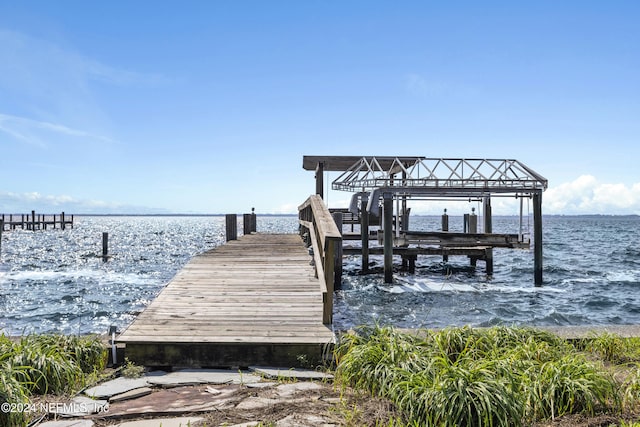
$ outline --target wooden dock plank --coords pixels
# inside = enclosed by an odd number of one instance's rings
[[[331,327],[323,324],[323,301],[319,282],[310,263],[310,256],[298,235],[253,234],[244,236],[193,258],[160,293],[154,300],[116,340],[126,344],[126,354],[131,360],[148,365],[213,366],[285,363],[293,364],[304,352],[308,359],[318,359],[335,340]]]

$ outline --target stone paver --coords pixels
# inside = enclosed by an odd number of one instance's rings
[[[257,383],[251,383],[245,384],[247,388],[258,389],[268,388],[273,387],[279,384],[280,383],[274,382],[261,382]]]
[[[297,369],[299,368],[292,369],[273,367],[252,366],[249,369],[267,378],[274,379],[287,379],[310,380],[333,380],[334,376],[327,373],[304,369]]]
[[[109,400],[110,403],[118,402],[126,400],[135,399],[152,393],[154,391],[148,387],[143,387],[135,389],[119,394],[110,397]]]
[[[321,384],[310,382],[303,382],[301,383],[296,383],[282,384],[276,387],[276,392],[280,398],[288,397],[292,396],[300,392],[320,390],[324,388]]]
[[[80,417],[97,413],[105,413],[108,409],[108,402],[105,400],[96,400],[83,396],[76,396],[69,402],[49,406],[49,413],[58,415],[64,417]]]
[[[236,409],[248,411],[252,411],[264,409],[273,407],[280,402],[278,399],[274,399],[261,397],[248,397],[239,403],[236,407]]]
[[[94,427],[94,422],[90,420],[68,420],[66,421],[49,421],[38,425],[38,427]]]
[[[131,378],[120,377],[113,380],[108,381],[97,386],[85,390],[84,393],[88,396],[101,399],[104,398],[108,398],[115,395],[124,393],[131,390],[148,386],[147,377],[131,379]]]
[[[335,424],[330,423],[329,424],[325,418],[310,414],[292,414],[276,422],[275,425],[278,427],[289,427],[312,426],[319,426],[324,427],[335,426]]]
[[[149,420],[131,421],[118,424],[116,427],[187,427],[197,422],[202,420],[204,418],[198,417],[180,417],[178,418],[160,418]]]
[[[177,416],[193,412],[213,410],[221,410],[225,408],[235,406],[233,395],[240,387],[236,385],[225,385],[217,388],[221,393],[215,396],[205,390],[191,387],[187,387],[160,389],[148,395],[136,399],[119,402],[111,404],[107,413],[103,414],[104,418],[147,416],[156,413],[160,413]]]
[[[166,387],[173,387],[185,385],[206,384],[241,384],[256,383],[261,381],[261,377],[254,374],[227,370],[199,369],[187,369],[145,378],[151,384]]]

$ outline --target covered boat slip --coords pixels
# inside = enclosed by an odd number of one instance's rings
[[[371,223],[380,224],[381,228],[376,236],[383,247],[385,282],[392,282],[392,261],[394,252],[403,256],[403,262],[414,263],[416,254],[461,255],[468,255],[473,266],[478,259],[485,261],[487,275],[493,273],[493,247],[528,248],[530,243],[521,230],[516,234],[500,235],[492,233],[491,199],[497,197],[509,197],[524,200],[532,200],[533,209],[534,282],[536,286],[542,285],[542,193],[547,187],[547,180],[527,166],[517,160],[504,159],[429,158],[421,156],[303,156],[303,169],[316,172],[316,193],[322,197],[324,193],[324,173],[330,171],[342,172],[331,184],[332,189],[354,193],[347,218],[360,224],[361,248],[346,247],[345,253],[359,252],[362,257],[362,271],[367,271],[370,254],[381,250],[369,247]],[[479,234],[476,214],[465,215],[465,233],[449,233],[446,211],[443,216],[442,229],[425,232],[410,230],[409,203],[416,200],[431,201],[477,201],[482,204],[482,233]],[[519,216],[522,223],[522,207]],[[345,236],[346,241],[354,236]]]

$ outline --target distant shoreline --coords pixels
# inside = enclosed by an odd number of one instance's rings
[[[78,213],[80,214],[73,214],[77,217],[223,217],[227,214],[177,213],[167,213],[163,214],[141,213]],[[639,214],[543,214],[543,218],[631,218],[640,218]],[[293,213],[289,214],[271,213],[256,213],[259,217],[296,217],[299,215]],[[430,214],[415,214],[414,217],[440,217],[440,215]],[[493,215],[494,218],[506,218],[519,217],[515,215]],[[449,214],[454,217],[457,214]]]

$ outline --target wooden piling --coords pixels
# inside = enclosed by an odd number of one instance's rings
[[[542,195],[540,191],[539,193],[533,193],[533,208],[534,230],[534,282],[535,286],[542,286],[543,282],[543,255],[542,240],[543,236],[542,229]]]
[[[61,229],[64,230],[66,229],[65,218],[65,211],[61,212]],[[55,224],[55,222],[53,223]],[[55,227],[55,225],[53,226]]]
[[[4,228],[4,214],[1,220],[0,218],[0,253],[1,255],[2,245],[2,236]]]
[[[483,203],[484,221],[484,234],[492,234],[492,215],[491,200],[490,196],[486,196]],[[494,270],[493,253],[493,248],[487,248],[485,257],[486,273],[488,275],[492,275]]]
[[[367,210],[368,197],[366,193],[363,193],[361,200],[360,212],[361,218],[361,252],[362,250],[361,256],[362,272],[364,273],[368,272],[369,260],[369,214]]]
[[[226,241],[235,240],[238,238],[237,231],[237,214],[225,214],[226,237]]]
[[[251,234],[251,214],[243,214],[243,235],[247,235]]]
[[[384,214],[383,212],[384,242],[384,283],[393,283],[393,197],[392,193],[383,193],[383,206]]]
[[[449,218],[447,213],[447,209],[444,209],[444,212],[442,216],[442,227],[441,227],[443,232],[448,232],[449,230]],[[448,262],[448,255],[443,255],[443,262]]]
[[[109,257],[108,256],[108,232],[103,232],[102,235],[102,254],[103,258]]]
[[[475,208],[472,208],[472,214],[464,214],[464,232],[473,234],[477,233],[477,216],[475,213]],[[476,267],[477,263],[477,258],[472,256],[470,259],[470,266]]]
[[[255,233],[256,231],[257,233],[257,218],[255,213],[255,209],[256,208],[252,207],[251,218],[251,231]]]
[[[31,214],[32,218],[31,227],[32,231],[35,231],[36,229],[35,209],[34,211],[33,209]]]

